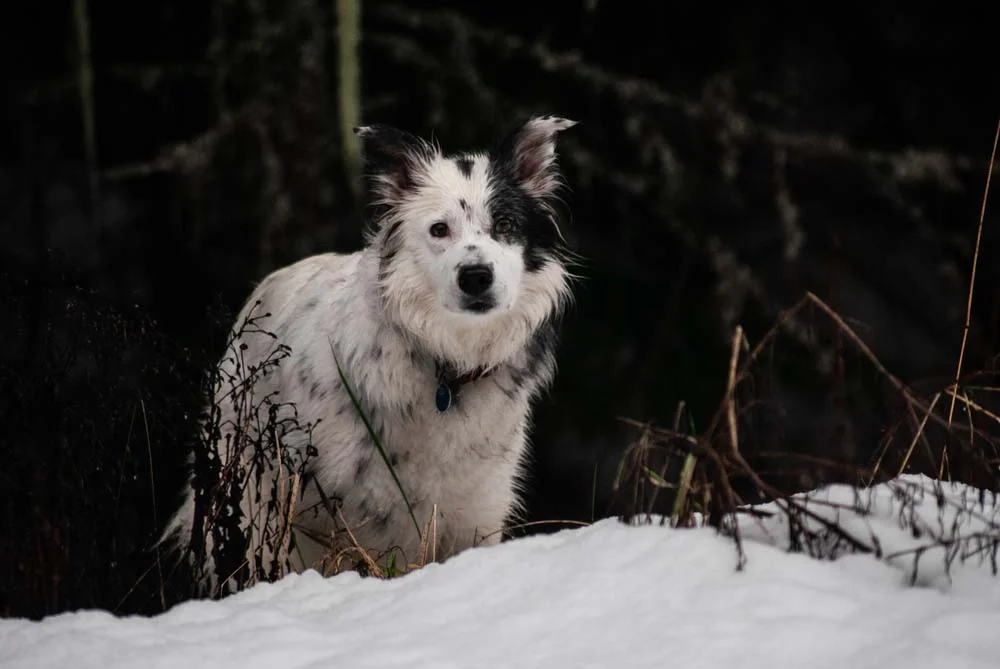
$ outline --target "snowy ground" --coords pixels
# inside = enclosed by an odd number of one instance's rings
[[[845,555],[831,562],[785,552],[787,521],[780,513],[764,521],[744,522],[745,569],[737,572],[734,543],[709,529],[674,529],[658,526],[628,527],[609,519],[589,527],[468,551],[444,565],[433,565],[393,581],[362,579],[351,573],[324,580],[315,571],[262,585],[217,602],[188,602],[154,618],[117,618],[98,610],[63,614],[38,622],[0,620],[0,667],[64,668],[163,667],[315,668],[562,667],[727,667],[892,668],[994,669],[1000,665],[1000,577],[993,576],[990,559],[954,560],[948,575],[942,550],[924,552],[915,588],[908,585],[914,558],[908,553],[890,565],[865,555]],[[855,502],[855,491],[838,485],[812,494],[810,507],[828,518],[838,514],[855,537],[871,546],[876,536],[885,555],[933,543],[927,534],[994,532],[998,513],[972,491],[949,487],[942,524],[931,480],[907,476],[896,484],[930,491],[923,503],[911,510],[883,486],[876,489],[872,518],[863,519],[827,504]],[[899,524],[900,515],[924,525],[919,537]]]

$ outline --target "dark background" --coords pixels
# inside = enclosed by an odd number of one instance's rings
[[[893,374],[930,394],[954,378],[981,199],[1000,103],[993,64],[996,30],[987,4],[798,3],[762,11],[745,5],[538,0],[531,2],[364,2],[360,37],[361,117],[437,137],[449,149],[475,148],[529,113],[556,113],[581,122],[559,138],[572,218],[563,227],[583,258],[575,307],[565,322],[557,384],[537,409],[528,519],[589,519],[621,510],[613,485],[621,455],[637,435],[622,417],[670,426],[680,401],[685,402],[684,428],[697,433],[711,420],[725,387],[733,329],[742,324],[752,345],[809,290],[835,308]],[[363,211],[345,167],[338,97],[337,19],[333,0],[94,1],[6,2],[0,12],[3,112],[0,151],[0,615],[38,616],[85,606],[148,614],[187,596],[149,547],[175,503],[207,367],[220,355],[229,321],[254,282],[274,268],[316,251],[356,249]],[[747,457],[785,452],[784,484],[801,489],[839,476],[818,462],[869,464],[900,412],[887,383],[839,331],[826,327],[813,311],[796,315],[748,391],[769,413],[743,426]],[[987,208],[964,370],[991,370],[1000,338],[1000,232]],[[88,67],[94,81],[89,96],[80,83]],[[81,56],[81,30],[90,44],[90,56]]]

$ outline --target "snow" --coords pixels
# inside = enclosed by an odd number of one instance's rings
[[[71,612],[36,621],[0,620],[0,668],[213,667],[274,668],[627,667],[774,667],[996,668],[1000,654],[1000,579],[994,575],[995,545],[969,540],[960,543],[988,549],[966,557],[953,550],[948,570],[943,549],[925,549],[915,571],[911,552],[888,561],[838,550],[835,561],[787,551],[789,517],[779,512],[765,519],[741,519],[745,566],[738,571],[735,542],[709,528],[677,529],[659,524],[628,526],[610,518],[586,527],[475,549],[393,580],[364,579],[352,573],[324,579],[314,571],[290,576],[217,601],[191,601],[153,617],[116,617],[101,611]],[[946,485],[941,509],[930,478],[906,476],[866,491],[834,485],[797,498],[820,516],[838,519],[859,543],[872,547],[877,539],[883,556],[936,544],[930,536],[967,537],[997,531],[996,499],[963,487]],[[867,517],[845,508],[859,500],[872,510]],[[900,490],[924,495],[909,505]],[[754,507],[761,512],[779,511],[771,504]],[[923,527],[916,537],[908,526]]]

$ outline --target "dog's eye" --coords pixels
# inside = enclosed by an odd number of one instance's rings
[[[432,225],[429,230],[431,236],[438,238],[443,238],[449,236],[449,228],[447,224],[443,222],[437,222]]]
[[[498,234],[507,234],[513,231],[515,225],[512,218],[505,216],[501,216],[496,219],[493,226],[494,232]]]

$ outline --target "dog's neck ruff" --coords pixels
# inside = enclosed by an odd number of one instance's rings
[[[469,372],[457,376],[449,374],[449,365],[438,363],[438,383],[435,394],[435,403],[438,411],[442,413],[448,410],[453,404],[456,395],[462,386],[482,379],[490,375],[496,370],[497,366],[489,367],[481,366]]]

